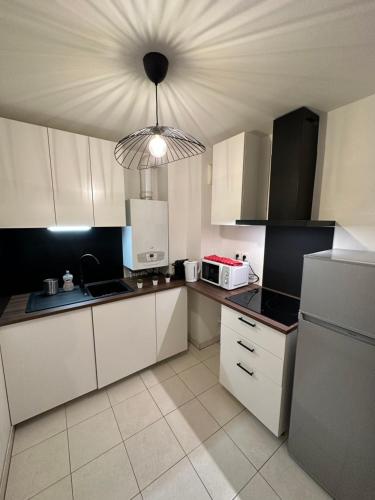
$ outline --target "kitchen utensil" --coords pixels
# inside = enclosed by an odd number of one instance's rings
[[[43,280],[43,288],[45,295],[54,295],[58,293],[58,279],[53,278],[50,278]]]

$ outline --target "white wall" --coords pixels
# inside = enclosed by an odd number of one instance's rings
[[[319,206],[319,218],[336,220],[339,226],[335,232],[334,247],[341,248],[375,250],[375,95],[339,108],[327,114],[327,125],[322,166]]]

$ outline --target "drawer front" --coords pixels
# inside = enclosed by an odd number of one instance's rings
[[[245,315],[243,315],[229,308],[222,306],[221,317],[221,323],[238,333],[249,340],[254,342],[283,360],[284,357],[285,345],[285,334],[271,328],[256,320]]]
[[[267,377],[277,384],[281,386],[283,381],[283,360],[282,360],[266,350],[230,329],[224,325],[221,326],[221,343],[224,349],[230,351],[237,359],[240,362],[262,372]]]
[[[220,367],[220,383],[231,393],[252,413],[276,436],[280,436],[280,418],[282,394],[282,388],[273,382],[247,362],[239,361],[235,355],[222,344],[221,346]]]

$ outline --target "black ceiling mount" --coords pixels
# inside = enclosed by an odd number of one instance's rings
[[[169,63],[167,58],[162,54],[158,52],[148,52],[143,58],[143,62],[145,71],[149,79],[156,85],[157,85],[163,81],[167,73]]]

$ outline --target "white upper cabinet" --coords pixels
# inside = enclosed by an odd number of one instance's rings
[[[114,150],[116,143],[109,141],[89,137],[91,163],[92,183],[94,210],[95,226],[101,227],[110,226],[116,226],[120,227],[126,225],[125,208],[124,170],[116,161],[114,157]]]
[[[12,228],[21,227],[25,228],[50,226],[55,224],[55,217],[47,133],[47,128],[16,121],[0,118],[0,228]]]
[[[83,225],[94,226],[91,172],[90,165],[89,142],[88,137],[59,130],[48,129],[55,205],[57,225]]]
[[[233,225],[237,219],[265,219],[268,211],[268,196],[270,165],[270,140],[268,136],[252,133],[243,132],[213,146],[212,202],[211,213],[211,223],[218,225]]]
[[[181,287],[156,293],[156,306],[157,362],[183,351],[187,350],[187,291],[186,287]]]

